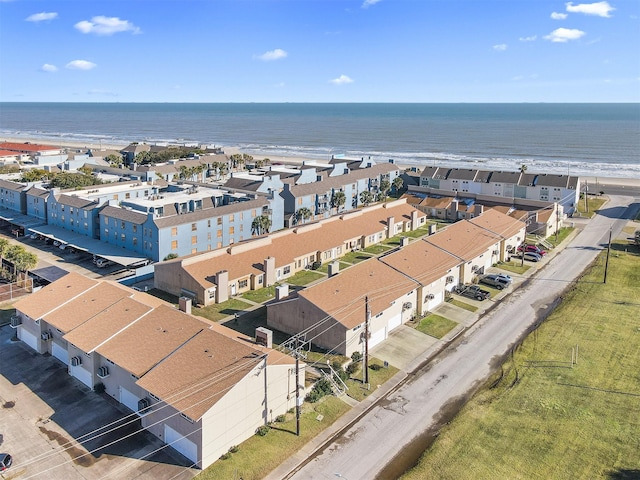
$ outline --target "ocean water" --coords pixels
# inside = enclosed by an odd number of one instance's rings
[[[340,154],[350,158],[370,157],[378,161],[393,159],[399,164],[420,166],[433,165],[472,168],[514,170],[526,163],[529,172],[552,172],[579,175],[640,178],[640,104],[301,104],[280,104],[228,103],[212,104],[128,103],[0,103],[0,137],[36,138],[40,141],[63,145],[65,140],[91,143],[124,144],[131,142],[198,142],[239,148],[246,153],[279,156],[301,156],[321,160]]]

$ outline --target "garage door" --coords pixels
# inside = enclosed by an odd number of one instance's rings
[[[386,330],[385,328],[382,328],[377,331],[372,333],[368,343],[369,349],[385,340],[386,336],[385,334]]]
[[[389,318],[387,331],[390,332],[395,328],[396,328],[401,325],[402,314],[398,314],[390,319]]]
[[[68,356],[68,352],[66,348],[67,347],[63,347],[56,342],[54,341],[52,344],[52,355],[56,358],[63,362],[64,364],[68,364],[69,363]]]
[[[198,451],[197,446],[195,443],[184,437],[178,432],[167,425],[164,426],[164,435],[165,443],[169,445],[184,456],[193,462],[198,463],[197,453]]]
[[[19,334],[21,340],[30,347],[36,351],[39,351],[38,346],[38,341],[36,336],[30,332],[21,327],[19,329],[20,336]]]
[[[93,388],[93,381],[91,372],[87,371],[81,366],[71,366],[70,371],[71,375],[78,379],[84,384],[90,388]]]
[[[136,412],[138,411],[138,402],[141,399],[126,389],[120,386],[120,402],[133,411]]]

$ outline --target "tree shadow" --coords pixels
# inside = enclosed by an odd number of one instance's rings
[[[640,480],[640,470],[636,469],[618,469],[607,474],[607,478],[611,480]]]

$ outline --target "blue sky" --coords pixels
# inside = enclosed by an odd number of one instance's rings
[[[164,1],[142,0],[0,0],[0,101],[155,102],[640,102],[640,1],[616,0],[589,3],[539,0],[321,0],[172,0]]]

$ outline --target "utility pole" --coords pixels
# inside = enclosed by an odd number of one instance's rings
[[[555,237],[556,243],[557,245],[558,238],[559,220],[559,207],[557,203],[556,204],[555,206],[556,210],[556,226]]]
[[[585,203],[585,212],[588,213],[589,213],[588,206],[588,183],[589,182],[585,181],[585,191],[584,195]]]
[[[296,435],[300,437],[300,407],[301,403],[300,394],[299,369],[299,357],[306,358],[306,355],[302,349],[309,343],[300,334],[296,334],[284,343],[283,346],[290,351],[290,353],[295,359],[295,378],[296,386],[295,390],[296,398]]]
[[[611,244],[612,236],[612,230],[610,227],[609,235],[609,239],[607,248],[607,252],[605,265],[604,278],[603,283],[606,284],[607,278],[607,274],[609,261]]]
[[[369,356],[369,349],[368,347],[369,333],[370,313],[368,297],[367,295],[365,298],[365,344],[364,367],[364,383],[368,385],[369,383],[369,374],[368,370]]]

